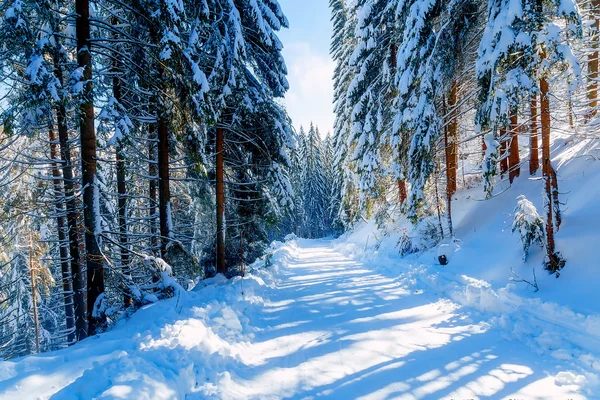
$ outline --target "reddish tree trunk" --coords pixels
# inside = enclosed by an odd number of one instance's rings
[[[60,147],[60,155],[62,163],[63,179],[67,218],[69,248],[71,272],[71,277],[73,293],[73,302],[75,321],[75,334],[77,342],[87,337],[88,326],[87,323],[85,301],[85,289],[81,262],[83,253],[80,248],[81,242],[79,236],[79,215],[77,201],[75,193],[75,183],[72,164],[70,142],[68,132],[66,116],[66,108],[63,103],[59,103],[57,107],[57,123]],[[57,50],[53,55],[54,69],[54,73],[58,81],[62,84],[63,80],[62,66],[60,64],[60,57]]]
[[[530,157],[529,164],[530,174],[533,175],[536,173],[539,167],[539,161],[538,122],[537,97],[534,93],[531,98],[530,105],[531,122],[530,145]]]
[[[400,179],[397,181],[399,193],[399,204],[401,205],[405,204],[405,203],[407,199],[407,194],[406,181],[404,180],[400,180]]]
[[[549,100],[548,96],[549,86],[547,80],[543,78],[540,80],[541,100],[541,125],[542,147],[542,171],[545,183],[546,194],[548,198],[546,205],[548,209],[546,226],[547,244],[549,254],[554,253],[555,247],[553,227],[551,192],[550,171],[550,119]]]
[[[555,172],[551,164],[550,141],[550,116],[549,85],[546,78],[540,79],[541,123],[542,147],[542,172],[544,179],[546,195],[546,246],[548,261],[547,267],[552,271],[555,272],[562,268],[564,261],[557,255],[555,248],[554,217],[556,210],[553,209],[557,205],[555,199],[557,200],[558,191]],[[556,194],[554,194],[553,186],[555,186]]]
[[[158,184],[159,198],[160,227],[161,241],[161,256],[165,256],[167,246],[171,238],[171,220],[170,188],[169,165],[168,124],[164,116],[160,115],[158,123],[158,172],[159,180]]]
[[[89,0],[76,0],[76,15],[77,53],[78,66],[83,69],[83,75],[84,83],[79,117],[80,123],[80,130],[81,152],[85,234],[87,274],[87,299],[88,321],[88,334],[93,335],[105,324],[105,317],[101,315],[95,315],[94,310],[96,301],[104,292],[104,281],[102,257],[97,238],[99,227],[97,226],[99,197],[97,185],[97,165],[92,78],[92,60],[90,50],[90,35]]]
[[[156,207],[158,203],[158,165],[157,146],[156,123],[151,123],[148,129],[148,174],[150,177],[148,184],[148,195],[149,199],[148,206],[148,223],[150,230],[150,250],[156,255],[160,251],[160,247],[158,243],[158,236]]]
[[[448,98],[448,107],[450,111],[447,118],[448,118],[446,125],[445,147],[446,165],[447,189],[447,195],[449,198],[457,192],[457,176],[459,156],[458,151],[458,126],[457,113],[455,109],[457,96],[457,90],[456,83],[453,82]]]
[[[446,193],[447,207],[447,217],[449,232],[451,236],[453,235],[452,212],[452,196],[457,192],[457,176],[459,156],[458,141],[458,123],[456,106],[457,102],[457,87],[456,82],[453,82],[448,96],[448,107],[450,111],[448,114],[445,132],[445,146],[446,168],[446,173],[447,189]]]
[[[511,138],[510,142],[509,165],[509,180],[512,185],[514,179],[520,175],[520,157],[519,153],[518,132],[518,119],[516,109],[511,116]]]
[[[156,124],[152,123],[149,127],[148,154],[149,170],[149,206],[148,211],[150,235],[150,246],[151,250],[155,255],[159,253],[160,248],[158,240],[157,219],[156,209],[157,205],[158,172],[157,149],[157,131]]]
[[[169,144],[168,139],[170,120],[170,112],[165,94],[167,90],[166,84],[165,69],[159,60],[156,65],[160,92],[156,95],[157,102],[156,107],[158,111],[157,132],[157,148],[158,196],[160,236],[161,236],[160,245],[161,256],[164,258],[166,253],[167,247],[172,238],[172,214],[170,184],[169,157]],[[155,26],[151,26],[150,34],[155,44],[160,45],[161,39]]]
[[[224,129],[219,127],[216,132],[216,209],[217,213],[216,217],[217,223],[217,248],[216,259],[217,273],[227,274],[227,269],[225,259],[225,234],[224,217],[225,205],[224,182]]]
[[[481,146],[482,156],[482,160],[485,160],[487,149],[487,145],[485,141],[485,136],[482,136],[481,139]]]

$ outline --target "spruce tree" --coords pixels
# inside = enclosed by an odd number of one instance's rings
[[[327,232],[326,217],[327,219],[327,197],[326,178],[323,165],[323,153],[322,144],[318,128],[311,124],[310,128],[307,135],[304,147],[304,160],[305,166],[303,183],[305,215],[306,215],[304,232],[307,237],[312,238],[316,238],[324,236]]]

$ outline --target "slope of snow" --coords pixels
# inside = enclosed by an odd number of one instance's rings
[[[385,257],[370,257],[370,264],[343,255],[334,248],[341,242],[293,240],[285,244],[276,244],[271,266],[266,269],[257,264],[254,273],[230,283],[217,279],[207,282],[189,293],[145,308],[100,337],[89,338],[69,349],[0,363],[0,399],[276,399],[283,398],[384,399],[391,398],[414,399],[486,398],[501,399],[594,398],[596,376],[571,360],[542,353],[522,341],[512,341],[496,315],[496,304],[509,303],[503,299],[490,301],[493,310],[481,312],[475,305],[485,303],[484,296],[493,296],[492,289],[483,281],[474,282],[434,267],[413,266],[401,260],[387,261]],[[503,314],[509,319],[523,314],[517,305],[510,305]],[[523,320],[521,331],[535,327],[529,320]],[[555,332],[563,333],[569,328],[556,325]],[[471,296],[468,300],[461,299],[461,292]]]
[[[433,290],[472,310],[502,331],[507,340],[523,343],[537,354],[551,357],[587,376],[589,385],[597,386],[600,367],[600,303],[597,296],[600,291],[597,246],[600,241],[600,207],[598,200],[600,193],[600,163],[594,141],[582,141],[575,144],[557,140],[553,152],[559,155],[552,161],[558,169],[559,185],[563,207],[563,223],[557,235],[557,248],[568,261],[559,278],[547,273],[542,267],[544,252],[543,248],[533,248],[526,262],[522,261],[522,247],[517,233],[512,234],[513,211],[519,196],[524,194],[543,214],[543,182],[539,176],[529,177],[526,162],[520,176],[511,187],[505,181],[497,190],[498,196],[484,202],[481,187],[457,193],[453,203],[453,218],[456,241],[447,239],[435,249],[401,258],[398,244],[402,230],[411,231],[410,224],[404,219],[384,228],[378,228],[372,223],[361,223],[356,230],[339,239],[335,248],[344,254],[376,267],[388,276],[412,276],[415,288]],[[511,280],[512,271],[519,278],[532,282],[536,279],[540,289],[537,293],[528,283]],[[448,266],[440,266],[437,259],[440,254],[450,254],[452,258]],[[600,398],[599,392],[589,398]]]

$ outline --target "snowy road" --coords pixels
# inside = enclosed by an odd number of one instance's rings
[[[582,376],[573,375],[562,361],[536,354],[522,342],[506,340],[502,331],[487,323],[490,317],[458,305],[408,275],[393,277],[382,275],[376,266],[365,266],[338,253],[330,241],[299,241],[280,248],[274,257],[273,274],[264,272],[231,282],[214,281],[182,298],[162,302],[139,311],[129,321],[120,324],[112,331],[62,351],[0,363],[0,399],[211,399],[310,399],[314,398],[347,399],[572,399],[595,398],[579,393]]]
[[[401,277],[394,279],[384,276],[334,251],[329,241],[302,241],[296,256],[282,272],[282,283],[268,294],[269,300],[259,317],[267,327],[256,337],[247,354],[254,364],[237,372],[230,385],[221,388],[226,397],[235,398],[280,398],[391,399],[470,399],[474,398],[513,399],[573,399],[585,397],[576,393],[577,385],[569,386],[574,377],[569,373],[559,375],[561,368],[554,359],[540,357],[519,342],[505,340],[501,332],[490,329],[485,321],[474,320],[471,311],[424,289],[415,289],[415,282]]]

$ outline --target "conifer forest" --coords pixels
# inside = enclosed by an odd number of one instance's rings
[[[597,246],[600,222],[600,0],[0,0],[0,399],[600,399],[600,308]]]

